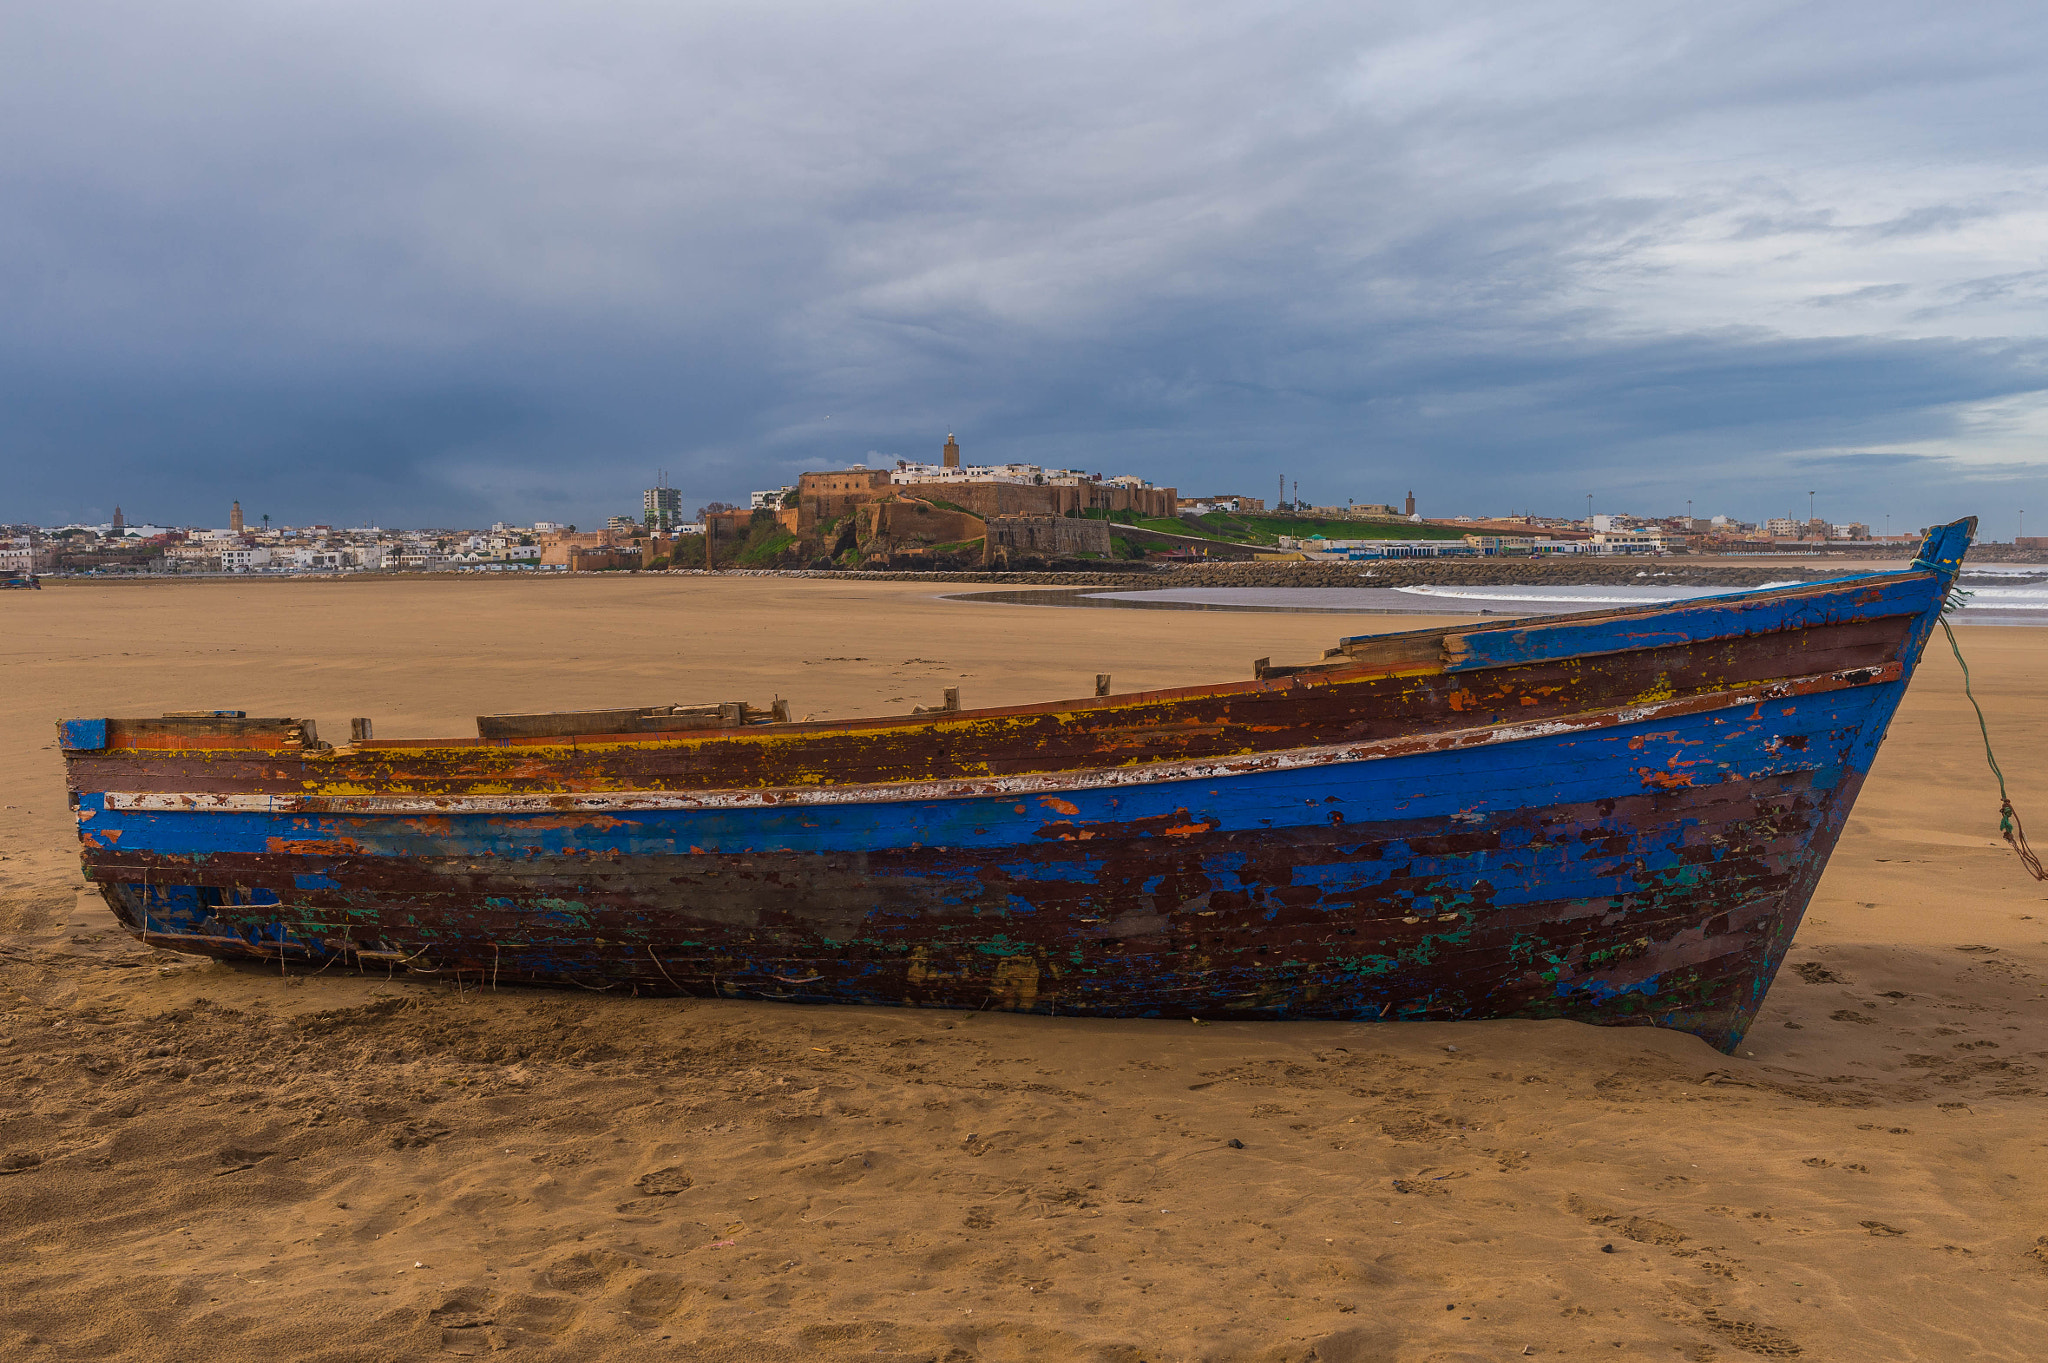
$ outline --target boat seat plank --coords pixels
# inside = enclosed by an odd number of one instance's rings
[[[642,734],[689,730],[731,728],[788,721],[788,703],[780,700],[765,708],[740,701],[701,705],[679,705],[477,716],[479,737],[485,739],[539,738],[607,734]]]
[[[156,718],[105,719],[104,748],[111,749],[170,750],[317,750],[323,748],[314,720],[291,718],[252,718],[233,712],[169,713]]]

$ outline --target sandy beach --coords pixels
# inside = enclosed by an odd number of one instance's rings
[[[1937,635],[1749,1043],[1731,1058],[1686,1035],[1565,1023],[1383,1024],[1117,1022],[470,989],[352,972],[288,977],[149,950],[125,934],[79,879],[53,720],[216,707],[315,718],[330,739],[367,715],[381,738],[470,735],[481,712],[788,696],[798,717],[897,712],[959,686],[968,706],[1086,695],[1104,671],[1120,691],[1250,675],[1250,660],[1309,661],[1339,635],[1423,627],[1430,618],[1062,609],[947,601],[925,583],[619,577],[70,585],[0,599],[0,1355],[10,1359],[891,1359],[1440,1363],[1517,1358],[1915,1360],[2039,1358],[2048,1322],[2048,896],[1997,838],[1997,799],[1955,662]],[[2048,844],[2048,630],[1959,630],[2017,804]]]

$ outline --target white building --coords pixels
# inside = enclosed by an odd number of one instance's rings
[[[0,544],[0,574],[32,573],[40,571],[47,565],[49,559],[47,550],[37,548],[24,541],[10,544]]]
[[[237,546],[223,548],[220,553],[222,568],[228,571],[242,572],[265,567],[271,563],[272,551],[267,547],[254,547]]]
[[[784,486],[776,489],[755,491],[750,494],[750,509],[781,509],[786,495],[796,490],[795,486]]]
[[[1591,552],[1598,554],[1662,553],[1681,548],[1689,542],[1686,536],[1653,527],[1640,530],[1617,530],[1595,532],[1589,547]]]
[[[220,551],[218,546],[206,541],[189,542],[171,545],[166,549],[165,559],[174,570],[195,571],[218,571],[220,567]]]
[[[1096,481],[1093,475],[1070,469],[1048,469],[1041,466],[1017,463],[994,465],[948,467],[942,464],[899,461],[890,478],[894,484],[941,483],[1003,483],[1023,485],[1076,486],[1083,482]],[[1149,488],[1149,483],[1131,476],[1123,476],[1106,481],[1117,485]]]

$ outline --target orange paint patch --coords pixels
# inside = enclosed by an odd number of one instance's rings
[[[453,833],[453,825],[450,819],[444,816],[425,816],[417,818],[402,820],[405,825],[425,834],[438,837],[445,837]]]
[[[1044,806],[1054,812],[1068,816],[1076,816],[1080,812],[1078,806],[1066,800],[1051,796],[1041,796],[1038,801]]]
[[[266,852],[299,855],[359,855],[362,850],[360,845],[349,839],[322,840],[312,839],[300,840],[273,837],[266,841]]]

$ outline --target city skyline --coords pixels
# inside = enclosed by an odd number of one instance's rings
[[[1888,517],[1860,521],[1856,515],[1822,514],[1829,510],[1815,501],[1819,490],[1809,490],[1806,511],[1789,507],[1782,516],[1768,511],[1753,515],[1735,515],[1726,510],[1698,509],[1689,498],[1682,510],[1664,512],[1642,508],[1596,510],[1598,493],[1590,495],[1584,514],[1515,508],[1489,510],[1468,506],[1422,513],[1425,520],[1489,520],[1519,516],[1590,525],[1612,518],[1648,521],[1721,520],[1760,529],[1768,524],[1806,525],[1816,522],[1829,525],[1863,525],[1872,536],[1888,537],[1896,533],[1917,533],[1919,526],[1906,526],[1895,533]],[[602,525],[624,518],[652,526],[658,514],[663,528],[686,522],[694,513],[685,512],[683,493],[669,485],[666,472],[657,469],[652,486],[639,489],[640,512],[617,511],[587,518],[590,525]],[[296,524],[279,519],[276,523],[279,529],[323,528],[338,533],[472,532],[486,528],[482,522],[342,524],[330,519],[315,519]],[[126,518],[129,528],[148,527],[164,531],[240,529],[241,501],[233,498],[230,515],[216,524],[203,520],[172,522],[146,516]],[[571,524],[566,517],[543,515],[516,520],[496,517],[489,527]],[[0,525],[33,524],[52,530],[75,527],[108,527],[116,520],[41,523],[22,520],[10,521],[0,514]],[[1370,504],[1366,498],[1353,497],[1325,502],[1301,495],[1294,508]],[[1247,486],[1213,490],[1198,494],[1181,487],[1184,496],[1250,495],[1251,480],[1238,480]],[[2024,507],[2002,508],[2012,517],[2015,535],[2024,533]],[[705,505],[746,506],[748,501],[711,498]],[[811,473],[870,468],[875,465],[852,464],[824,470],[804,470]],[[249,517],[269,529],[272,520],[268,513],[252,512]],[[742,499],[764,495],[756,488],[731,494]],[[894,465],[919,467],[919,460],[895,460]],[[1991,543],[1995,537],[1986,529],[1978,538]],[[787,493],[795,486],[789,483],[774,490]],[[967,469],[989,466],[966,460]],[[1277,507],[1288,504],[1277,500],[1267,504]],[[629,498],[615,498],[622,507]],[[1412,492],[1407,503],[1415,506]]]
[[[1592,512],[1580,517],[1513,509],[1491,512],[1470,508],[1426,514],[1357,500],[1319,505],[1304,497],[1296,503],[1269,503],[1272,512],[1303,516],[1376,512],[1429,524],[1509,522],[1518,519],[1603,530],[1629,524],[1683,524],[1699,535],[1775,534],[1784,538],[1803,538],[1814,527],[1856,532],[1838,538],[1903,538],[1921,533],[1924,527],[1909,527],[1895,534],[1887,520],[1879,523],[1809,513],[1747,518],[1719,513],[1694,515],[1690,506],[1683,512],[1664,514],[1640,511]],[[577,530],[577,524],[538,516],[519,522],[499,520],[489,524],[347,525],[317,520],[295,525],[260,513],[257,524],[242,525],[240,501],[235,499],[224,525],[194,521],[170,525],[148,518],[123,517],[118,505],[111,521],[50,525],[0,520],[0,528],[31,526],[47,535],[85,529],[111,537],[159,538],[170,534],[253,539],[278,534],[297,536],[440,536],[514,532],[543,533]],[[699,528],[705,508],[685,514],[677,491],[661,482],[643,490],[640,514],[620,513],[592,520],[594,526],[632,525],[663,533],[680,527]],[[752,508],[779,506],[781,496],[798,491],[794,484],[750,493]],[[899,463],[898,481],[915,482],[940,466]],[[1183,503],[1248,495],[1231,491],[1180,496]],[[749,502],[712,502],[707,507],[746,510]],[[2023,533],[2024,509],[2015,510],[2015,526]],[[810,471],[812,477],[860,469]],[[978,468],[970,463],[958,471],[972,475]],[[1412,493],[1404,500],[1411,509],[1415,504]],[[1035,466],[1007,465],[1004,471]]]

